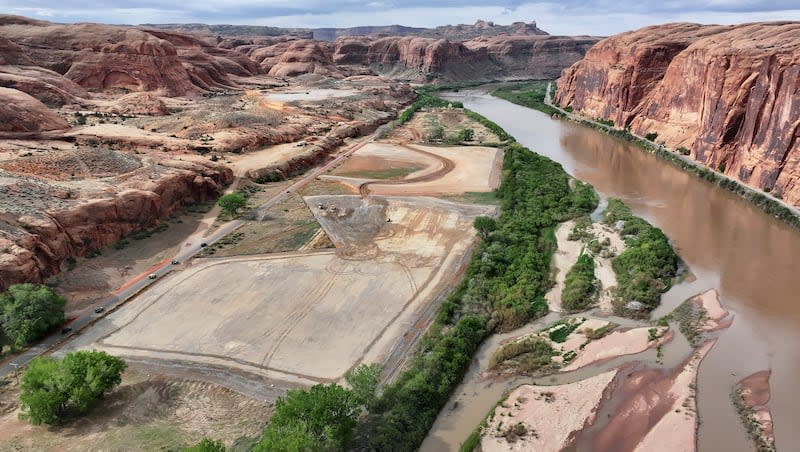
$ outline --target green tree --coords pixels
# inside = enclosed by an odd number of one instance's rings
[[[300,451],[342,449],[351,439],[361,411],[361,404],[353,392],[335,384],[327,385],[318,384],[307,390],[291,390],[276,402],[275,412],[268,425],[259,444],[255,450],[260,452],[284,450]]]
[[[221,441],[204,438],[197,444],[184,449],[183,452],[225,452],[226,450],[225,446]]]
[[[345,374],[345,379],[350,386],[353,393],[358,402],[368,408],[373,404],[377,396],[376,394],[377,388],[380,382],[381,368],[380,364],[373,364],[369,365],[363,364]]]
[[[309,430],[306,422],[298,421],[296,423],[279,427],[270,425],[265,431],[260,442],[256,446],[252,452],[307,452],[330,451],[341,449],[329,436],[319,437]]]
[[[218,199],[218,204],[222,209],[224,213],[230,216],[234,215],[241,209],[245,207],[246,203],[246,197],[242,193],[237,191],[223,196]]]
[[[483,239],[486,239],[491,232],[497,229],[497,224],[495,219],[490,217],[483,216],[479,216],[474,219],[473,225],[479,233]]]
[[[12,341],[18,346],[22,346],[43,336],[54,327],[64,322],[64,309],[67,301],[47,286],[31,284],[19,284],[10,286],[7,292],[0,296],[0,306],[2,306],[2,325],[5,332]]]
[[[109,390],[120,384],[122,371],[126,368],[126,363],[121,359],[100,351],[80,351],[67,354],[61,361],[49,356],[42,356],[35,359],[28,365],[22,377],[20,398],[21,418],[30,420],[33,425],[60,423],[71,415],[85,413]]]

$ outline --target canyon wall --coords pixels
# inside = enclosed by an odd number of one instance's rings
[[[75,199],[71,192],[33,178],[14,175],[0,169],[0,192],[3,207],[0,213],[0,291],[12,284],[26,282],[41,282],[49,276],[59,273],[67,259],[83,256],[90,251],[114,244],[130,233],[153,227],[184,204],[216,199],[222,187],[232,182],[233,174],[229,168],[211,163],[200,164],[173,160],[166,160],[134,171],[140,173],[137,178],[113,183],[118,193],[87,200]],[[26,208],[37,203],[41,208]]]
[[[705,26],[694,24],[670,24],[645,28],[604,39],[587,52],[584,58],[566,70],[558,82],[557,103],[588,116],[613,120],[617,127],[628,127],[636,134],[658,133],[656,141],[665,143],[670,148],[687,148],[690,157],[751,186],[768,191],[794,205],[800,205],[800,59],[800,22],[772,22],[727,26]]]

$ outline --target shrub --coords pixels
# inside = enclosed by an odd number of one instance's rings
[[[183,452],[226,452],[226,448],[221,441],[217,441],[206,438],[204,438],[197,444],[184,449]]]
[[[657,138],[658,137],[658,133],[653,132],[645,134],[645,138],[649,141],[654,142]]]
[[[564,288],[561,297],[561,303],[563,308],[571,311],[582,310],[593,304],[595,300],[597,292],[598,284],[595,274],[595,262],[591,255],[585,253],[580,256],[575,264],[566,275]]]

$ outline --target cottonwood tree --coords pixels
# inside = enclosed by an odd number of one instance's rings
[[[47,286],[31,284],[19,284],[10,286],[7,292],[0,295],[0,305],[2,309],[2,326],[7,336],[13,341],[16,346],[22,346],[40,338],[53,328],[64,322],[64,309],[67,301]]]
[[[20,398],[21,418],[29,420],[33,425],[46,424],[59,424],[71,416],[86,413],[107,391],[120,384],[122,373],[127,366],[124,360],[101,351],[77,351],[66,355],[63,359],[59,360],[51,356],[39,356],[29,363],[22,377]]]

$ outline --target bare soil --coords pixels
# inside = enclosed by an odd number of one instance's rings
[[[0,417],[0,450],[130,451],[174,450],[181,449],[206,437],[218,438],[229,446],[242,437],[258,437],[264,421],[272,413],[272,403],[253,399],[214,384],[174,378],[134,366],[123,375],[123,384],[110,393],[105,400],[85,416],[58,427],[33,426],[17,418],[18,389],[13,381],[0,389],[1,412]]]

